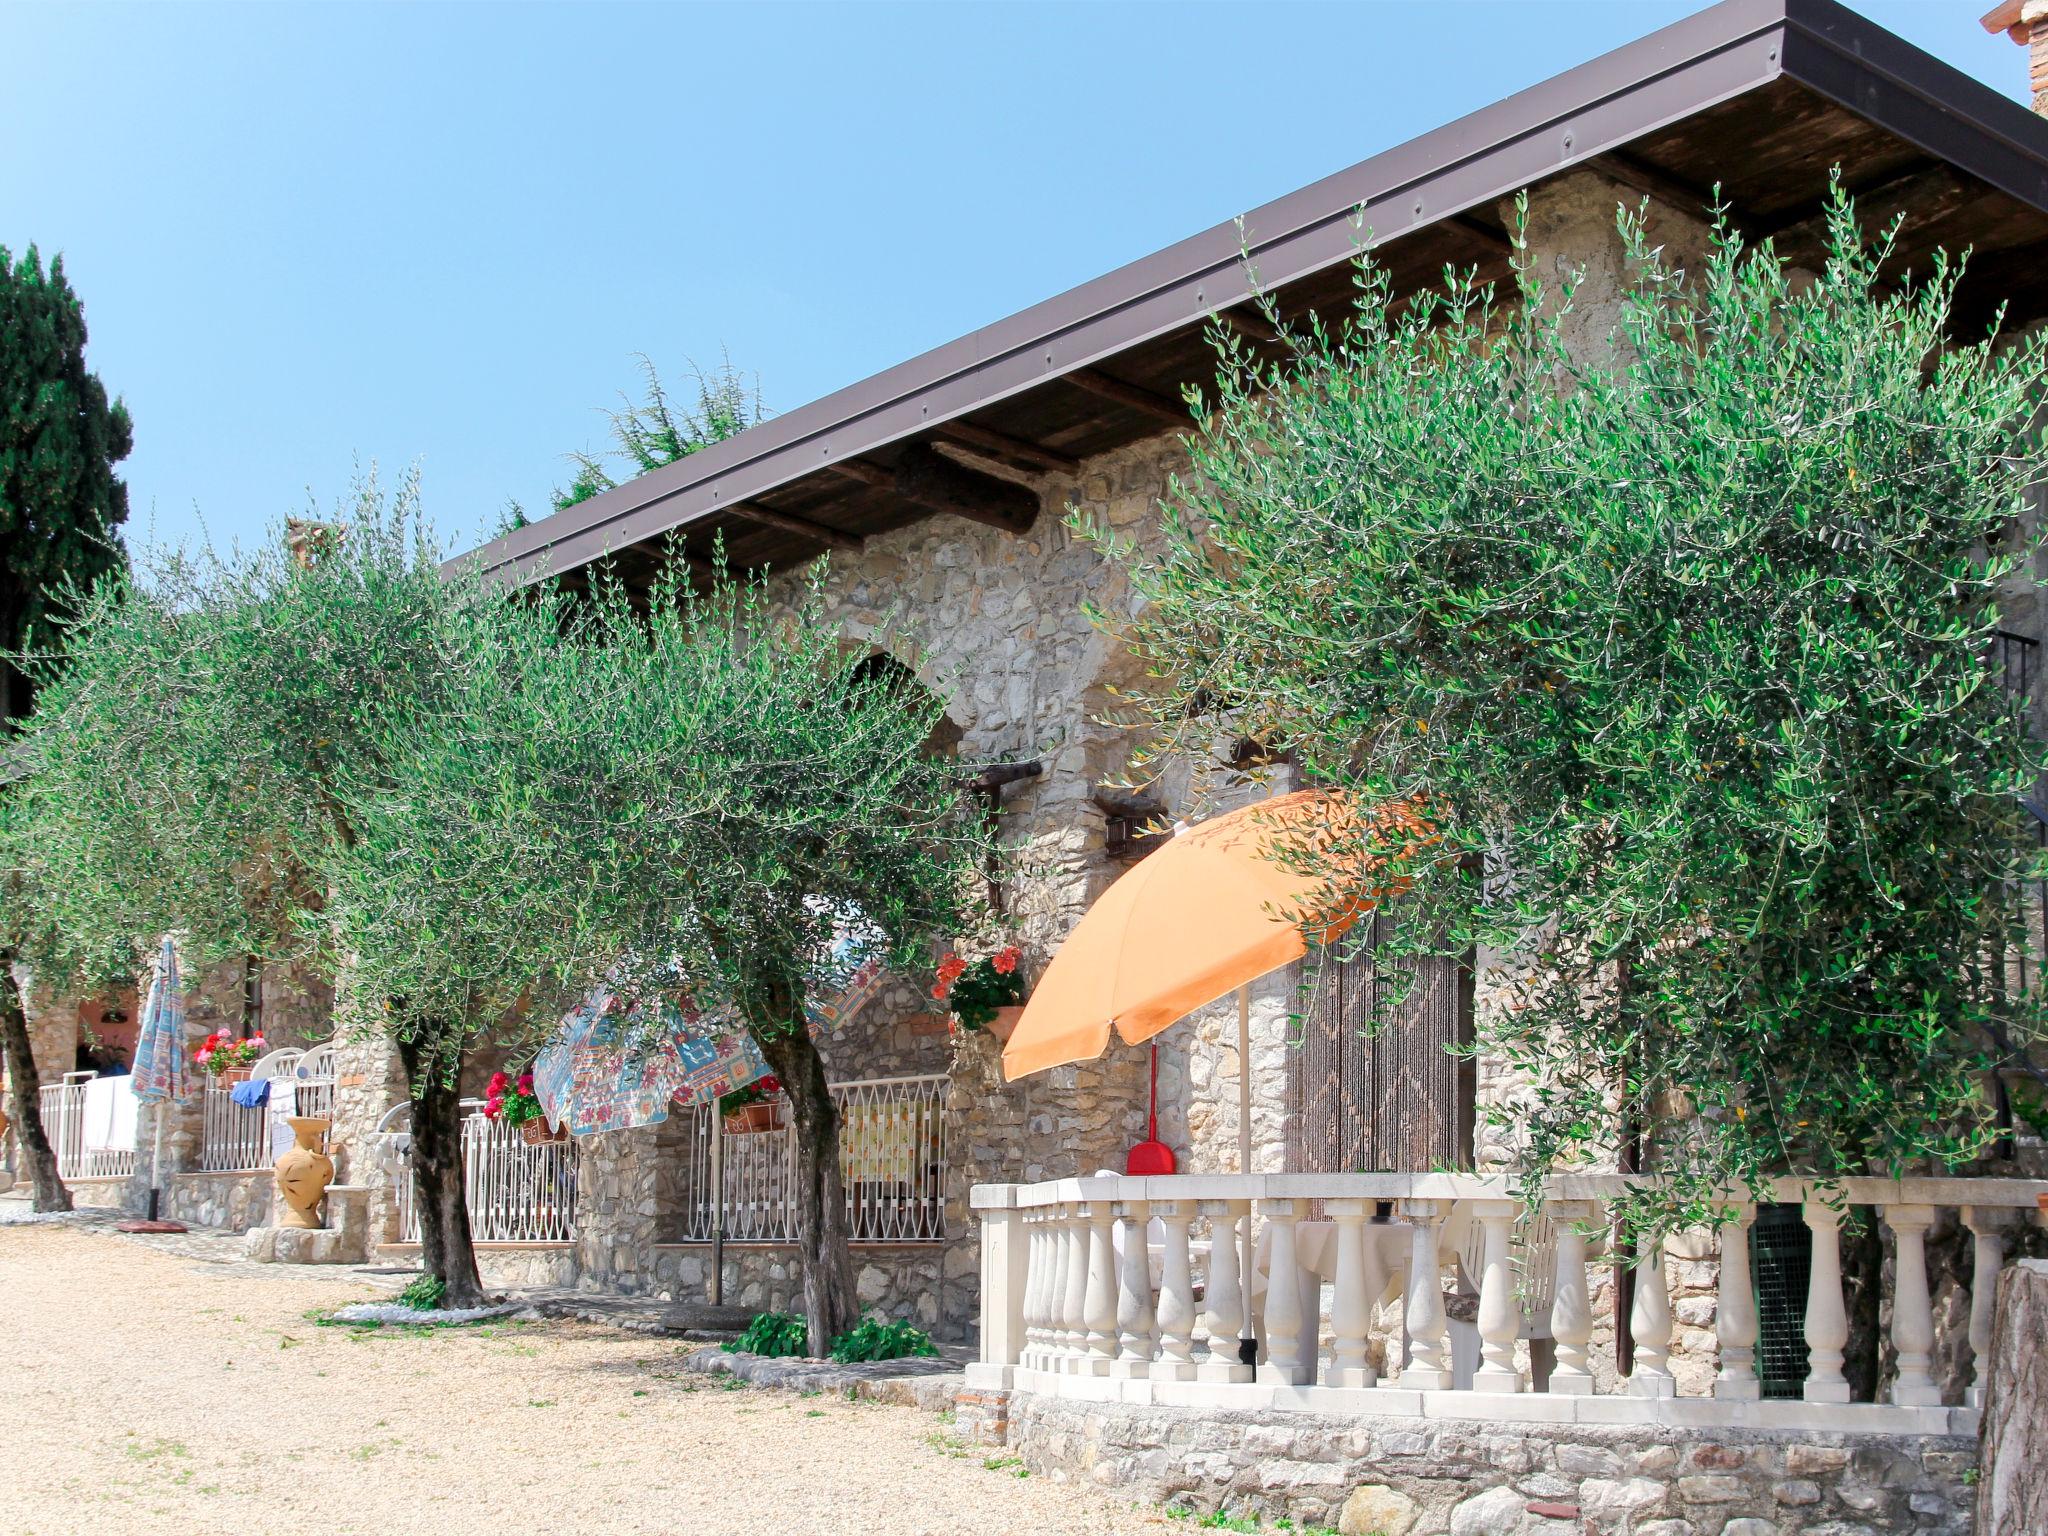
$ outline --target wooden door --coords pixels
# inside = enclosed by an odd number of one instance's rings
[[[1472,1062],[1446,1050],[1471,1039],[1472,982],[1470,964],[1454,956],[1391,961],[1383,971],[1370,949],[1345,964],[1329,960],[1321,968],[1302,1020],[1302,1035],[1291,1056],[1290,1170],[1302,1172],[1414,1171],[1470,1167],[1474,1109]],[[1394,967],[1417,970],[1416,982],[1377,1032],[1370,1032],[1375,988],[1387,986]],[[1373,938],[1382,939],[1387,920],[1375,917]]]

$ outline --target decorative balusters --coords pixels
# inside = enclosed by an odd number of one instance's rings
[[[1385,1289],[1386,1279],[1376,1245],[1369,1242],[1365,1222],[1373,1203],[1361,1200],[1333,1200],[1327,1206],[1335,1226],[1336,1264],[1330,1320],[1334,1348],[1327,1384],[1337,1387],[1363,1388],[1376,1386],[1378,1378],[1368,1354],[1368,1335],[1374,1306]]]
[[[1085,1205],[1086,1247],[1083,1323],[1085,1328],[1086,1352],[1082,1374],[1107,1375],[1116,1351],[1118,1292],[1112,1229],[1114,1208],[1107,1200],[1095,1200]]]
[[[1443,1227],[1452,1214],[1473,1219],[1463,1259],[1478,1286],[1476,1391],[1496,1394],[1488,1418],[1551,1420],[1563,1405],[1517,1404],[1532,1388],[1516,1362],[1522,1310],[1549,1302],[1555,1365],[1542,1380],[1550,1395],[1593,1393],[1589,1252],[1604,1203],[1624,1193],[1620,1179],[1575,1174],[1552,1186],[1583,1198],[1547,1200],[1528,1232],[1504,1178],[1438,1174],[1405,1186],[1380,1173],[1348,1183],[1189,1178],[1187,1199],[1153,1198],[1183,1185],[1177,1178],[1061,1181],[975,1206],[985,1212],[983,1367],[1021,1366],[1023,1390],[1093,1399],[1110,1392],[1128,1402],[1183,1402],[1173,1383],[1251,1383],[1307,1389],[1282,1400],[1307,1409],[1340,1410],[1343,1390],[1387,1385],[1434,1393],[1454,1386],[1445,1313]],[[1925,1234],[1960,1192],[1952,1181],[1851,1180],[1802,1206],[1813,1241],[1804,1327],[1810,1361],[1806,1400],[1831,1407],[1823,1422],[1849,1431],[1870,1407],[1851,1405],[1842,1363],[1848,1332],[1839,1229],[1851,1204],[1892,1228],[1885,1299],[1896,1371],[1870,1433],[1969,1427],[1943,1410],[1933,1362],[1935,1331]],[[1685,1424],[1747,1424],[1759,1396],[1759,1312],[1751,1253],[1757,1208],[1732,1189],[1722,1204],[1713,1328],[1719,1356],[1711,1397],[1687,1406]],[[532,1196],[548,1191],[546,1211],[482,1240],[547,1241],[573,1215],[574,1162],[530,1170],[496,1143],[510,1139],[482,1122],[464,1127],[473,1206],[483,1212],[538,1211]],[[1657,1401],[1675,1396],[1673,1314],[1665,1249],[1659,1244],[1636,1255],[1630,1325],[1636,1342],[1634,1367],[1620,1391],[1642,1403],[1609,1405],[1588,1422],[1665,1422]],[[2042,1187],[2022,1180],[1985,1180],[1969,1192],[1985,1203],[1958,1210],[1976,1245],[1969,1332],[1975,1377],[1983,1375],[2007,1227]],[[1202,1187],[1253,1191],[1262,1222],[1261,1365],[1244,1364],[1250,1286],[1242,1264],[1254,1201],[1191,1198]],[[1399,1243],[1405,1250],[1402,1366],[1392,1337],[1376,1367],[1372,1332]],[[1204,1299],[1191,1229],[1200,1215],[1212,1221]],[[1390,1228],[1371,1219],[1377,1203],[1393,1197],[1407,1226]],[[1328,1279],[1329,1370],[1320,1374],[1322,1285]],[[1327,1204],[1328,1224],[1307,1223],[1306,1190]],[[1118,1385],[1061,1386],[1064,1376],[1114,1379]],[[1963,1396],[1966,1410],[1982,1407],[1981,1378]],[[1784,1179],[1777,1199],[1814,1190]],[[1386,1412],[1401,1412],[1401,1394],[1386,1394]],[[1399,1196],[1400,1188],[1432,1189],[1429,1198]]]
[[[1291,1385],[1313,1380],[1315,1365],[1313,1355],[1307,1360],[1305,1374],[1302,1353],[1303,1312],[1296,1235],[1297,1210],[1293,1200],[1259,1201],[1258,1210],[1266,1218],[1269,1241],[1261,1332],[1267,1359],[1258,1367],[1257,1380]]]
[[[1239,1225],[1249,1217],[1248,1201],[1203,1202],[1212,1219],[1205,1306],[1200,1322],[1207,1340],[1206,1356],[1198,1368],[1198,1379],[1210,1382],[1242,1382],[1252,1380],[1252,1368],[1240,1362],[1239,1335],[1247,1317],[1240,1272]]]
[[[1020,1363],[1026,1369],[1042,1369],[1044,1338],[1043,1306],[1048,1272],[1045,1217],[1043,1211],[1031,1210],[1024,1213],[1027,1253],[1027,1274],[1024,1310],[1024,1346]]]
[[[1159,1351],[1149,1373],[1153,1380],[1187,1381],[1194,1378],[1196,1370],[1192,1352],[1195,1314],[1189,1240],[1193,1209],[1187,1203],[1167,1202],[1151,1206],[1164,1228],[1161,1280],[1155,1318]]]
[[[1516,1294],[1509,1246],[1517,1207],[1513,1201],[1476,1201],[1471,1211],[1480,1226],[1482,1238],[1480,1290],[1476,1325],[1481,1339],[1481,1366],[1473,1375],[1472,1388],[1476,1391],[1514,1393],[1522,1390],[1523,1382],[1514,1362],[1514,1345],[1520,1330],[1521,1313]]]
[[[1925,1232],[1935,1216],[1932,1206],[1911,1204],[1886,1207],[1884,1215],[1894,1234],[1895,1273],[1892,1315],[1892,1338],[1896,1354],[1896,1377],[1891,1390],[1891,1401],[1898,1406],[1940,1406],[1941,1393],[1931,1376],[1931,1355],[1934,1339],[1933,1317],[1927,1283],[1924,1242]]]
[[[1759,1329],[1759,1316],[1753,1289],[1749,1243],[1750,1230],[1755,1218],[1755,1205],[1745,1202],[1729,1206],[1729,1219],[1721,1229],[1716,1324],[1719,1364],[1712,1395],[1726,1401],[1759,1401],[1761,1388],[1755,1370],[1755,1350]]]
[[[1447,1320],[1441,1289],[1440,1235],[1449,1203],[1426,1199],[1401,1201],[1401,1211],[1413,1227],[1407,1286],[1406,1324],[1409,1339],[1407,1359],[1399,1383],[1405,1388],[1444,1391],[1453,1385],[1445,1336]]]
[[[1669,1346],[1673,1330],[1662,1240],[1651,1240],[1636,1262],[1634,1296],[1628,1319],[1634,1344],[1634,1365],[1628,1380],[1628,1391],[1633,1396],[1657,1398],[1675,1396],[1675,1379],[1669,1367]]]
[[[1973,1268],[1968,1336],[1972,1359],[1972,1381],[1965,1394],[1966,1405],[1977,1410],[1983,1408],[1995,1309],[1996,1282],[2003,1264],[2004,1236],[2000,1213],[1987,1207],[1964,1207],[1963,1220],[1973,1236]]]
[[[1082,1207],[1068,1206],[1064,1213],[1064,1254],[1062,1267],[1063,1279],[1061,1290],[1061,1370],[1079,1374],[1086,1345],[1086,1295],[1088,1271],[1088,1246],[1087,1229]]]
[[[1849,1403],[1850,1389],[1843,1372],[1843,1353],[1848,1337],[1848,1323],[1842,1291],[1839,1246],[1840,1211],[1819,1201],[1807,1200],[1801,1214],[1812,1235],[1812,1254],[1803,1334],[1809,1349],[1809,1370],[1802,1394],[1806,1402]]]
[[[1550,1394],[1585,1395],[1595,1390],[1588,1347],[1592,1332],[1592,1318],[1587,1274],[1586,1227],[1599,1214],[1595,1201],[1550,1201],[1546,1206],[1554,1234],[1554,1280],[1551,1321],[1557,1356],[1546,1387]]]
[[[1141,1378],[1148,1376],[1154,1345],[1155,1315],[1151,1292],[1148,1243],[1149,1205],[1143,1201],[1128,1201],[1121,1204],[1122,1247],[1116,1309],[1117,1351],[1111,1373],[1120,1377]]]

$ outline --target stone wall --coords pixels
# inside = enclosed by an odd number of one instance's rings
[[[194,1227],[239,1232],[269,1224],[273,1193],[273,1175],[267,1170],[230,1172],[182,1172],[166,1176],[160,1214]]]
[[[1207,1513],[1220,1509],[1366,1536],[1695,1536],[1874,1536],[1880,1532],[1967,1531],[1976,1443],[1969,1438],[1845,1436],[1837,1433],[1509,1424],[1459,1420],[1232,1412],[1063,1402],[1022,1394],[975,1394],[962,1398],[957,1417],[963,1433],[1011,1448],[1039,1475],[1117,1488],[1120,1495]]]

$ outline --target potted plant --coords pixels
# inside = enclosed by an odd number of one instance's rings
[[[566,1123],[560,1128],[551,1127],[535,1091],[532,1072],[521,1073],[516,1080],[502,1070],[493,1074],[486,1087],[485,1117],[519,1129],[523,1143],[531,1147],[566,1141],[568,1134]]]
[[[260,1033],[239,1040],[224,1029],[209,1035],[193,1053],[193,1064],[202,1071],[225,1083],[239,1083],[249,1079],[254,1063],[264,1054],[268,1044]]]
[[[771,1073],[719,1098],[719,1108],[726,1134],[753,1134],[778,1129],[781,1122],[780,1083]]]
[[[988,957],[968,963],[956,953],[950,953],[939,963],[933,996],[948,1005],[958,1031],[986,1030],[1000,1041],[1007,1042],[1022,1012],[1025,991],[1020,949],[1013,944]]]

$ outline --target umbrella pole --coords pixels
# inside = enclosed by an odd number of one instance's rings
[[[1238,1088],[1240,1173],[1248,1175],[1252,1170],[1250,1007],[1250,986],[1247,982],[1238,989],[1238,1047],[1240,1071]],[[1240,1235],[1241,1254],[1239,1272],[1242,1277],[1243,1297],[1240,1359],[1247,1365],[1256,1361],[1255,1332],[1250,1303],[1254,1256],[1253,1220],[1248,1210]]]
[[[161,1180],[161,1156],[163,1136],[163,1124],[170,1100],[157,1101],[154,1119],[153,1146],[150,1181],[146,1211],[146,1219],[153,1222],[159,1220],[159,1211]]]

